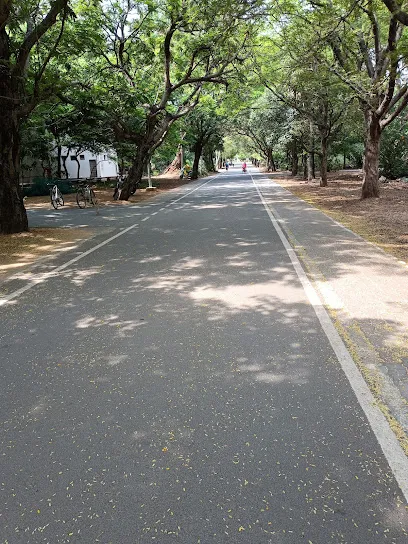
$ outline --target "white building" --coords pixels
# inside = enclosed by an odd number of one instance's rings
[[[61,167],[62,175],[65,176],[64,163],[64,158],[67,157],[65,163],[68,174],[68,178],[105,178],[116,177],[119,172],[118,166],[115,160],[115,154],[111,151],[106,151],[102,153],[96,154],[89,151],[81,151],[77,156],[75,150],[63,147],[61,155]],[[79,176],[78,173],[78,162],[79,164]]]

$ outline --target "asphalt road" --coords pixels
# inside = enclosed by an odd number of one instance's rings
[[[5,543],[182,543],[337,544],[407,543],[408,514],[402,493],[312,308],[286,251],[265,210],[250,176],[235,169],[203,185],[201,181],[134,207],[102,209],[98,217],[92,209],[30,214],[31,224],[84,224],[111,228],[80,248],[82,252],[118,234],[116,238],[0,306],[0,542]],[[7,293],[25,286],[25,279],[8,285]],[[59,257],[59,265],[80,254]]]

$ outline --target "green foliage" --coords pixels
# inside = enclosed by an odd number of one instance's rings
[[[406,121],[398,118],[394,123],[388,126],[383,133],[380,151],[380,165],[381,173],[388,178],[393,179],[408,175],[408,129]]]
[[[52,184],[56,181],[58,181],[58,187],[63,194],[67,194],[76,192],[76,188],[68,181],[62,181],[49,178],[35,177],[30,185],[23,187],[23,192],[24,196],[48,196],[50,193],[50,184]]]

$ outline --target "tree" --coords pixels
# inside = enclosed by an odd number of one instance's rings
[[[214,162],[213,157],[214,151],[222,146],[222,141],[225,119],[217,114],[215,107],[206,106],[199,106],[188,115],[185,120],[186,130],[186,140],[189,144],[191,149],[194,153],[194,157],[191,175],[192,179],[197,179],[199,172],[199,162],[204,152],[206,156],[206,166],[214,171]]]
[[[251,140],[253,150],[259,153],[265,159],[268,171],[275,171],[276,167],[274,156],[274,151],[280,140],[284,135],[287,128],[287,124],[289,112],[289,108],[275,97],[271,92],[267,91],[251,105],[249,109],[241,111],[234,122],[233,126],[237,133],[246,136]]]
[[[28,0],[23,5],[12,0],[0,0],[0,109],[2,113],[2,122],[0,128],[0,233],[10,233],[28,230],[28,223],[20,186],[21,128],[24,122],[39,103],[51,95],[54,91],[50,68],[63,34],[66,19],[71,13],[67,0]]]
[[[403,27],[396,17],[377,6],[374,1],[369,0],[363,5],[354,4],[351,9],[340,2],[333,8],[322,8],[326,28],[325,39],[330,46],[332,54],[331,59],[320,57],[340,79],[350,87],[359,101],[365,120],[365,142],[363,168],[362,198],[379,197],[379,167],[380,145],[382,131],[401,114],[408,104],[408,85],[404,84]],[[336,19],[336,26],[327,33],[327,21],[333,19],[334,14]]]
[[[406,26],[408,26],[408,12],[405,11],[401,9],[401,5],[395,0],[382,0],[384,4],[388,9],[393,16],[401,23]]]
[[[302,14],[299,7],[294,15],[292,14],[280,29],[278,35],[273,34],[263,37],[254,59],[255,68],[262,82],[275,96],[278,100],[297,112],[298,117],[295,121],[307,126],[306,132],[302,126],[302,145],[307,158],[307,176],[310,181],[315,175],[315,155],[320,158],[320,186],[327,186],[327,172],[329,145],[340,129],[344,119],[347,115],[350,105],[355,99],[349,88],[332,73],[322,59],[328,45],[318,37],[320,28],[317,10],[306,12],[305,17],[298,17]],[[294,138],[292,142],[290,153],[292,157],[292,172],[296,176],[300,138]],[[265,62],[265,51],[269,62]]]
[[[186,115],[197,105],[204,86],[211,85],[226,85],[244,59],[256,27],[254,19],[259,12],[262,1],[231,0],[221,6],[215,0],[199,1],[186,0],[164,1],[153,1],[148,4],[139,4],[133,1],[121,0],[107,4],[84,19],[82,24],[94,27],[96,19],[101,30],[100,34],[90,33],[89,47],[96,62],[96,80],[104,78],[105,95],[100,97],[101,103],[110,117],[117,141],[134,144],[134,152],[127,185],[122,192],[121,198],[128,199],[130,186],[139,183],[147,164],[155,150],[163,143],[172,124]]]

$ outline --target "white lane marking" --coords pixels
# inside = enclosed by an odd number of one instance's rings
[[[154,211],[151,215],[151,216],[155,216],[158,212],[157,210],[155,213]]]
[[[253,178],[251,178],[265,209],[289,257],[307,296],[342,368],[362,408],[401,490],[408,503],[408,459],[401,447],[395,435],[391,429],[384,415],[376,405],[376,401],[363,377],[354,362],[342,339],[334,326],[317,293],[305,273],[297,256],[264,198],[262,193]]]
[[[90,249],[78,255],[74,258],[50,271],[46,273],[40,274],[26,285],[0,298],[0,307],[6,304],[10,301],[16,298],[33,287],[55,276],[60,271],[65,269],[74,263],[80,260],[131,230],[139,226],[139,222],[123,230]],[[168,206],[188,196],[202,187],[214,179],[217,176],[212,176],[208,180],[191,191],[183,195],[175,200],[166,205]],[[150,217],[149,215],[140,221],[147,221]],[[16,278],[11,277],[9,281]]]
[[[72,264],[78,261],[112,241],[133,229],[139,226],[139,224],[135,224],[123,230],[90,249],[76,256],[76,257],[61,265],[49,272],[41,274],[39,276],[23,287],[6,295],[0,299],[0,306],[2,306],[11,300],[38,284],[41,283],[54,276],[60,271],[65,269]]]
[[[170,202],[167,206],[171,205],[175,203],[189,195],[193,193],[202,187],[207,184],[215,178],[217,176],[212,176],[205,182],[197,187],[193,190]],[[217,177],[219,178],[222,177],[222,173],[221,175]]]

